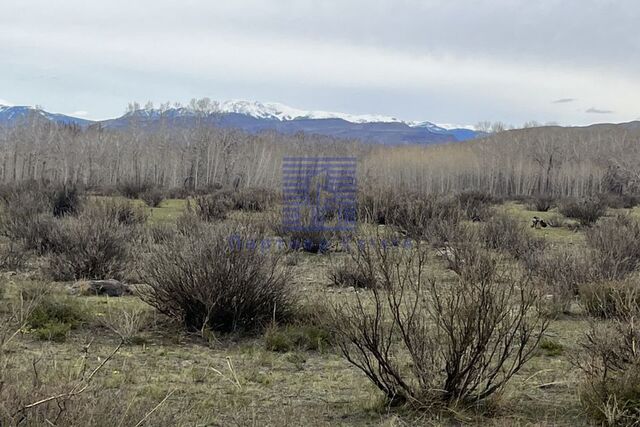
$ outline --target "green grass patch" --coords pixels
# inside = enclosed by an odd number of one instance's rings
[[[175,222],[178,217],[186,210],[187,203],[187,199],[166,199],[157,208],[150,208],[151,214],[149,218],[149,223],[166,223]]]
[[[270,327],[265,334],[265,346],[267,350],[271,351],[284,353],[296,350],[302,351],[317,350],[322,350],[330,346],[330,335],[328,331],[317,326],[311,325],[291,325],[282,327]]]
[[[76,299],[66,296],[50,296],[38,303],[38,304],[30,315],[28,321],[28,325],[34,334],[38,339],[59,342],[63,342],[71,330],[79,325],[86,318],[86,314],[82,306]]]
[[[532,218],[536,216],[548,222],[553,220],[558,217],[566,221],[566,218],[559,214],[556,208],[552,209],[547,212],[540,212],[528,209],[526,205],[516,202],[509,202],[497,207],[510,216],[519,220],[528,225],[532,224]],[[561,227],[548,227],[539,229],[535,229],[535,233],[547,239],[552,243],[569,244],[580,244],[584,243],[584,237],[583,233],[577,233],[563,226]]]

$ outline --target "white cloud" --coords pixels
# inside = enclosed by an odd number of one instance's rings
[[[185,0],[186,7],[169,0],[89,2],[77,0],[56,4],[43,0],[26,0],[8,3],[0,17],[0,80],[14,91],[3,92],[7,97],[50,105],[61,111],[71,111],[81,105],[97,116],[118,115],[129,100],[184,101],[193,96],[253,98],[285,103],[307,109],[321,109],[397,116],[405,119],[450,122],[473,122],[488,119],[518,122],[532,120],[581,124],[597,117],[586,112],[592,105],[605,105],[615,112],[607,119],[623,121],[638,117],[640,49],[635,27],[640,18],[640,4],[633,1],[578,0],[527,2],[520,0],[480,0],[455,2],[440,0],[361,0],[316,2],[309,0],[239,0],[232,2]],[[106,111],[104,96],[112,103]]]
[[[11,106],[14,105],[10,102],[4,99],[1,99],[0,97],[0,105],[9,106]]]
[[[89,115],[90,114],[86,111],[81,110],[77,111],[74,112],[68,114],[71,116],[78,117],[85,117]]]

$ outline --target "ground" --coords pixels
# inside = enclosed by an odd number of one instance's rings
[[[76,296],[90,316],[61,343],[40,341],[28,332],[18,335],[11,346],[17,361],[5,368],[11,377],[33,380],[32,362],[39,359],[40,381],[60,381],[80,363],[83,349],[89,342],[88,365],[94,368],[119,344],[119,337],[102,324],[101,319],[122,307],[135,308],[150,313],[148,323],[133,344],[126,344],[96,375],[89,390],[110,390],[122,400],[121,404],[147,412],[162,403],[147,419],[150,424],[207,425],[406,425],[414,424],[443,425],[466,423],[489,425],[588,425],[581,409],[577,392],[579,376],[569,359],[576,353],[577,343],[589,323],[581,316],[567,316],[553,321],[538,353],[513,379],[502,396],[495,403],[495,411],[492,417],[477,418],[470,412],[455,412],[423,417],[400,410],[386,408],[378,391],[363,374],[344,360],[336,349],[328,348],[312,351],[273,352],[266,349],[264,337],[210,336],[206,339],[194,334],[186,334],[167,322],[136,297],[113,298]],[[300,254],[291,260],[293,285],[309,305],[320,299],[336,298],[353,291],[337,291],[328,286],[327,270],[335,259],[325,255]],[[572,232],[563,227],[533,230],[556,244],[584,245],[582,232]],[[154,222],[173,221],[185,206],[184,200],[167,200],[158,208],[152,209],[150,220]],[[548,219],[556,213],[538,213],[527,211],[522,204],[509,203],[500,208],[527,222],[534,214]],[[29,281],[23,274],[4,277],[10,292]],[[435,274],[446,274],[443,268]]]

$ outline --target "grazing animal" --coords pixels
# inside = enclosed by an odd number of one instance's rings
[[[538,229],[542,227],[542,228],[546,228],[548,224],[541,218],[534,216],[533,218],[531,227],[534,228]]]

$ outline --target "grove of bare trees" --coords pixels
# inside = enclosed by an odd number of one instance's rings
[[[194,121],[192,126],[173,126],[160,120],[154,127],[143,126],[134,120],[124,129],[105,129],[97,125],[84,129],[74,126],[57,125],[35,117],[17,126],[0,129],[0,183],[11,184],[27,181],[82,186],[98,189],[114,187],[124,183],[170,188],[205,189],[215,185],[222,186],[235,185],[279,188],[282,157],[287,156],[337,155],[358,157],[359,186],[373,188],[399,188],[428,193],[443,193],[474,189],[500,196],[547,194],[558,196],[583,196],[604,191],[620,192],[634,190],[640,181],[640,130],[620,125],[607,125],[584,128],[541,127],[499,132],[470,142],[429,145],[385,146],[305,134],[284,135],[269,131],[256,134],[216,127],[206,120]]]

